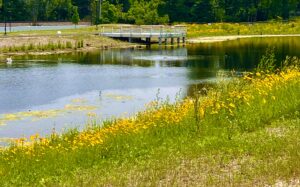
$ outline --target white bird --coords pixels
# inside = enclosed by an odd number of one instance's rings
[[[6,59],[6,63],[8,64],[12,64],[13,61],[11,57],[10,57]]]
[[[57,31],[57,34],[60,38],[62,33],[61,31]]]

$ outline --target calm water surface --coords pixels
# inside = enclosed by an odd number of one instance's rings
[[[300,37],[287,37],[285,38],[268,38],[244,39],[220,43],[192,45],[187,47],[160,48],[156,47],[141,50],[125,49],[110,50],[86,53],[79,53],[64,55],[38,56],[15,57],[12,65],[7,65],[1,61],[0,66],[0,138],[10,138],[30,135],[35,133],[48,134],[54,129],[60,132],[64,129],[74,127],[83,128],[86,123],[91,120],[101,121],[108,118],[132,115],[145,108],[145,104],[159,97],[164,99],[169,98],[172,102],[177,96],[184,97],[192,93],[194,85],[210,84],[216,82],[218,73],[234,69],[240,71],[247,71],[253,69],[268,47],[275,47],[277,62],[280,63],[287,55],[300,57]]]

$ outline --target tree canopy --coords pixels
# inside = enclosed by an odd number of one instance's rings
[[[272,19],[287,19],[291,16],[295,16],[300,14],[300,0],[0,0],[0,22],[3,22],[5,18],[9,21],[31,21],[34,23],[38,21],[70,21],[79,20],[92,21],[94,24],[98,20],[103,23],[124,23],[147,24],[159,24],[173,22],[194,22],[198,23],[207,22],[243,22],[262,21]],[[101,17],[99,17],[99,10],[101,13]]]

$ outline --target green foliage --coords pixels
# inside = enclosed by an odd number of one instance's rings
[[[77,41],[76,44],[77,44],[77,48],[81,48],[81,41]]]
[[[21,47],[22,52],[23,51],[26,51],[26,47],[24,43]]]
[[[78,7],[74,6],[73,8],[72,23],[76,25],[79,23],[80,19],[78,11]]]
[[[111,4],[107,1],[104,1],[102,5],[102,11],[101,20],[100,18],[101,23],[118,23],[120,19],[121,20],[123,15],[122,10],[122,5],[117,5]]]
[[[275,54],[274,49],[275,51],[274,47],[270,47],[266,49],[265,55],[263,55],[258,65],[256,70],[259,72],[261,71],[265,71],[274,72],[276,67],[276,65],[275,67],[276,61]]]
[[[163,1],[159,0],[143,1],[145,0],[133,0],[130,8],[126,16],[126,18],[129,22],[134,23],[139,25],[150,24],[164,24],[169,22],[169,18],[168,15],[160,16],[158,12],[158,7],[163,4]]]
[[[4,20],[5,16],[13,21],[31,21],[36,24],[39,21],[64,21],[71,20],[76,24],[81,19],[95,23],[99,21],[102,23],[113,23],[122,22],[142,24],[156,24],[172,22],[221,22],[225,21],[230,22],[248,22],[261,21],[273,19],[280,20],[285,20],[293,16],[299,15],[300,7],[300,0],[262,0],[258,1],[250,0],[230,0],[226,1],[222,0],[120,0],[116,1],[110,0],[42,0],[9,0],[0,2],[0,9],[2,4],[2,9],[0,13],[0,20]],[[74,7],[79,7],[76,11]],[[101,16],[97,15],[101,11]]]
[[[27,48],[27,50],[29,50],[30,51],[35,49],[34,43],[33,45],[31,42]]]
[[[71,49],[72,47],[72,43],[69,41],[67,41],[66,44],[66,48]]]

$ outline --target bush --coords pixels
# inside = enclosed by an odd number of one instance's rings
[[[71,49],[72,47],[72,43],[69,41],[67,41],[66,44],[66,48]]]

